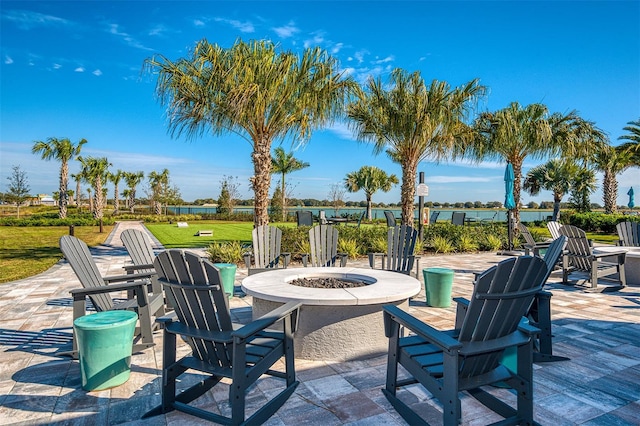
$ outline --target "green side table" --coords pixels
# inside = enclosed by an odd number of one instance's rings
[[[425,283],[426,301],[427,305],[434,307],[449,307],[451,303],[451,296],[454,273],[453,270],[446,268],[433,267],[423,269],[423,274]]]
[[[232,263],[214,263],[214,266],[219,269],[222,281],[224,291],[229,295],[229,298],[232,298],[234,293],[235,277],[237,265]]]
[[[103,390],[123,384],[130,378],[130,365],[134,332],[138,316],[134,311],[107,311],[81,317],[74,320],[74,331],[77,341],[83,388],[88,391]]]

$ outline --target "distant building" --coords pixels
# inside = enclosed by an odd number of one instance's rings
[[[31,205],[56,206],[56,200],[52,197],[47,194],[38,194],[37,197],[32,198],[31,201]]]

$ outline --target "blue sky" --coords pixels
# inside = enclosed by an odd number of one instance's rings
[[[489,94],[478,106],[479,111],[500,109],[515,101],[523,105],[541,101],[553,112],[578,111],[582,117],[595,122],[616,145],[626,123],[640,117],[640,1],[472,1],[339,1],[215,1],[1,1],[0,110],[0,186],[4,192],[13,164],[26,171],[32,193],[51,193],[58,189],[59,162],[46,162],[31,153],[32,142],[52,137],[87,138],[82,155],[108,158],[115,170],[151,172],[169,168],[172,182],[180,188],[183,199],[218,198],[222,176],[237,176],[243,198],[253,197],[247,180],[253,173],[250,144],[230,134],[218,137],[207,135],[197,139],[172,138],[167,131],[167,119],[154,94],[155,76],[141,72],[144,60],[158,52],[171,59],[182,57],[203,37],[226,48],[237,39],[270,39],[285,49],[299,52],[309,46],[321,46],[337,58],[342,68],[363,83],[369,75],[386,77],[394,67],[421,72],[426,81],[438,78],[456,87],[476,77],[489,88]],[[336,123],[324,130],[315,132],[308,144],[297,149],[295,156],[312,166],[288,176],[294,198],[327,198],[330,184],[341,183],[346,174],[370,164],[401,177],[401,169],[383,154],[374,157],[371,145],[357,142],[344,123]],[[503,163],[487,162],[478,164],[425,162],[420,165],[430,189],[429,201],[503,201]],[[629,186],[640,184],[640,169],[634,168],[619,176],[619,204],[626,204]],[[399,202],[399,185],[390,192],[374,194],[374,201]],[[534,198],[523,192],[523,202],[552,199],[550,192]],[[364,200],[363,193],[347,194],[349,200]],[[542,161],[527,160],[524,172]],[[277,141],[287,149],[292,149],[290,141]],[[602,203],[600,190],[591,199]],[[75,173],[79,166],[73,163],[70,172]]]

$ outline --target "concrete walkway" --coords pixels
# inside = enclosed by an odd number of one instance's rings
[[[43,274],[23,280],[0,285],[0,424],[38,425],[43,424],[96,425],[133,424],[200,424],[204,422],[185,414],[175,412],[143,421],[138,419],[148,410],[160,403],[161,333],[156,333],[157,347],[133,355],[131,380],[120,386],[106,391],[90,392],[82,391],[78,361],[54,355],[56,351],[70,348],[72,316],[70,289],[81,286],[68,264],[62,261]],[[629,287],[619,292],[602,294],[586,293],[579,287],[569,287],[558,284],[559,277],[553,274],[547,287],[553,292],[554,350],[556,354],[571,357],[570,361],[535,365],[535,410],[537,421],[547,425],[640,425],[640,295],[638,287]],[[344,362],[296,361],[297,376],[301,383],[296,392],[268,423],[272,425],[403,425],[403,421],[387,402],[380,390],[385,381],[386,357],[381,356],[369,360]],[[424,256],[420,267],[439,266],[455,269],[453,297],[471,295],[473,273],[482,271],[504,258],[492,253]],[[146,230],[140,222],[121,222],[103,245],[91,250],[103,275],[122,275],[122,266],[130,262],[118,236],[124,229],[133,227]],[[410,302],[409,312],[437,328],[450,329],[454,320],[454,308],[434,308],[426,306],[424,290]],[[466,396],[463,400],[463,425],[483,425],[500,419]],[[436,404],[421,387],[415,386],[403,391],[406,399],[420,406],[423,413],[435,424],[441,423],[441,417],[434,412]],[[238,322],[247,322],[251,316],[251,297],[231,298],[231,313]],[[228,386],[202,397],[202,405],[227,413],[229,408],[225,401]],[[262,378],[248,397],[249,413],[262,403],[265,394],[270,394],[270,378]],[[246,275],[246,270],[239,268],[236,278],[237,287]],[[367,267],[365,261],[353,261],[349,265]]]

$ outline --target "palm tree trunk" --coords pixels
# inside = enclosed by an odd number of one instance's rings
[[[61,219],[65,219],[67,215],[68,195],[67,191],[68,181],[68,163],[64,160],[61,165],[60,174],[59,201],[59,216]]]
[[[552,217],[552,221],[558,221],[559,217],[561,200],[563,194],[555,193],[554,194],[554,203]]]
[[[271,170],[271,157],[270,153],[271,141],[262,134],[262,140],[254,142],[254,150],[252,154],[252,158],[254,165],[254,175],[251,179],[251,183],[255,194],[254,226],[258,226],[266,225],[269,223],[268,210],[268,191],[270,186]]]
[[[404,164],[403,171],[403,176],[401,190],[401,204],[402,210],[401,217],[401,221],[403,225],[413,226],[414,212],[415,184],[417,177],[417,161],[408,161]]]
[[[114,215],[117,215],[119,212],[119,198],[118,187],[118,183],[115,183],[114,186]]]
[[[519,158],[512,160],[512,164],[514,172],[514,194],[515,208],[513,208],[515,224],[520,223],[520,214],[519,210],[520,202],[522,174],[522,159]]]
[[[370,194],[366,194],[366,198],[367,206],[366,208],[367,212],[366,212],[368,220],[371,221],[372,219],[372,195]]]
[[[610,214],[617,212],[617,192],[618,188],[616,176],[609,168],[604,169],[603,188],[603,193],[604,207],[605,213]]]
[[[285,180],[285,174],[283,171],[282,176],[281,186],[282,198],[282,204],[281,209],[282,207],[282,221],[286,223],[286,207]]]

